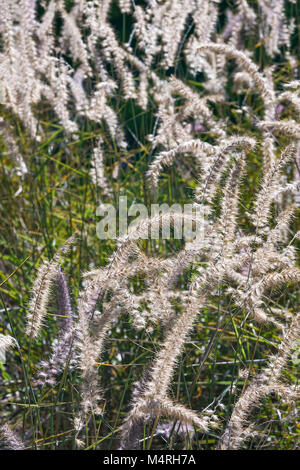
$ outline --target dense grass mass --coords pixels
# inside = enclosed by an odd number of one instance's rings
[[[300,321],[299,303],[300,191],[300,161],[299,0],[239,0],[235,1],[185,0],[138,1],[114,0],[0,0],[0,196],[0,448],[41,450],[166,449],[214,450],[218,449],[285,450],[299,449],[299,369]],[[151,214],[151,204],[194,204],[206,229],[202,239],[175,238],[173,225],[168,238],[142,237],[153,221],[146,218],[124,235],[117,230],[118,239],[100,239],[96,232],[100,222],[99,207],[109,203],[118,209],[120,197],[127,196],[127,207],[141,203]],[[169,219],[165,213],[157,218],[161,231]],[[169,216],[174,226],[177,216]]]

